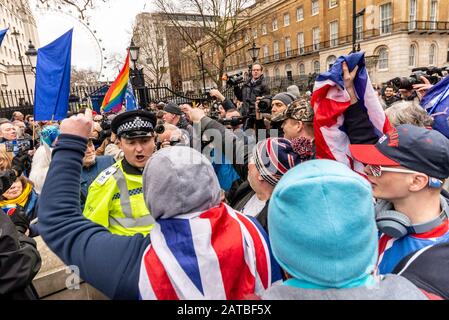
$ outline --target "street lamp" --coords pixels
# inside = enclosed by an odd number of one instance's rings
[[[131,64],[130,72],[131,82],[133,89],[138,91],[139,95],[139,102],[142,107],[147,107],[147,102],[145,88],[145,82],[143,72],[143,68],[138,70],[137,62],[139,58],[140,47],[136,45],[132,39],[129,49]]]
[[[256,62],[259,56],[260,48],[256,46],[256,44],[254,40],[252,46],[248,51],[250,56],[254,65],[255,61]]]
[[[28,100],[28,101],[31,106],[31,100],[26,77],[25,70],[23,62],[23,58],[21,53],[20,46],[18,40],[19,35],[20,37],[20,33],[14,28],[12,33],[10,34],[15,37],[18,50],[18,57],[20,61],[23,75],[25,84],[26,92],[27,92]]]
[[[28,49],[25,53],[26,57],[27,56],[33,72],[34,74],[35,72],[37,61],[37,57],[38,53],[34,45],[30,39],[29,41]]]
[[[357,49],[357,46],[356,48],[357,36],[357,25],[356,27],[357,22],[357,18],[364,15],[366,10],[367,9],[364,9],[357,13],[357,9],[356,0],[353,0],[353,48],[352,53],[354,53],[361,50],[360,47],[360,43]]]
[[[248,77],[251,78],[252,76],[252,67],[254,63],[258,60],[260,49],[261,48],[257,47],[255,42],[253,39],[253,43],[251,48],[249,49],[248,50],[250,56],[252,60],[252,64],[248,66],[249,70]]]
[[[129,48],[131,61],[132,61],[132,69],[136,69],[137,67],[137,63],[139,56],[140,47],[136,46],[132,40]]]

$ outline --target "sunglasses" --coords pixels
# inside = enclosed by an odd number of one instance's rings
[[[404,174],[422,174],[419,172],[415,171],[406,169],[394,168],[385,167],[374,165],[368,165],[368,167],[374,177],[381,177],[383,172],[406,173]]]

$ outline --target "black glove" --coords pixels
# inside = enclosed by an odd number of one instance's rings
[[[16,171],[17,175],[18,176],[19,176],[25,171],[30,169],[31,167],[31,157],[29,156],[27,151],[21,151],[13,158],[12,163],[12,169]]]
[[[24,234],[29,228],[30,221],[29,220],[26,216],[24,210],[24,208],[20,206],[17,206],[15,210],[11,210],[12,212],[8,214],[11,220],[14,224],[16,227],[18,232],[20,232]]]
[[[13,170],[3,170],[5,171],[0,171],[0,190],[1,194],[5,193],[12,185],[16,180],[17,179],[16,172]]]

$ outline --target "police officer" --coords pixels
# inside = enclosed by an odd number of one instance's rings
[[[156,118],[153,114],[143,110],[135,110],[118,115],[111,124],[112,132],[119,138],[119,146],[124,154],[124,159],[116,163],[101,173],[92,184],[89,189],[83,214],[89,219],[109,229],[111,233],[127,236],[132,236],[138,233],[147,236],[154,224],[154,220],[144,202],[142,190],[142,174],[145,166],[155,149],[154,127],[156,123]]]

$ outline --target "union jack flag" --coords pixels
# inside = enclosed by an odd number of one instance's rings
[[[263,229],[247,217],[235,211],[225,204],[221,205],[204,212],[178,216],[170,219],[159,219],[150,234],[151,243],[143,255],[140,272],[139,283],[139,289],[141,300],[239,300],[250,294],[261,294],[273,284],[281,281],[280,268],[271,255],[271,249]]]
[[[380,138],[391,129],[390,124],[376,95],[366,70],[364,53],[355,53],[348,56],[343,56],[338,59],[328,72],[321,74],[316,80],[311,103],[314,108],[315,115],[314,122],[315,132],[316,152],[317,158],[335,160],[345,164],[357,172],[363,173],[364,166],[353,158],[349,149],[350,141],[345,131],[344,124],[344,112],[351,106],[350,97],[344,85],[342,63],[346,61],[351,72],[358,64],[359,68],[354,83],[356,93],[359,99],[359,106],[366,109],[370,120],[375,129],[375,133]]]

